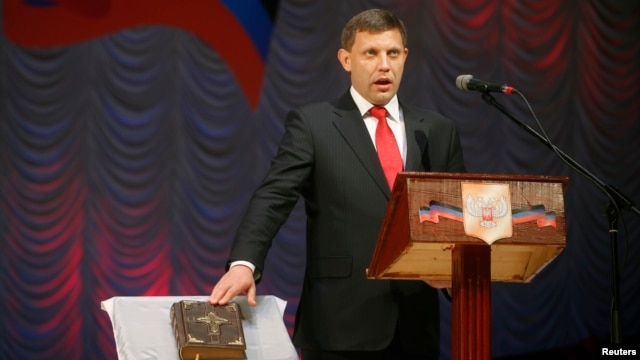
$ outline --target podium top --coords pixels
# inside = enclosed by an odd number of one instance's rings
[[[565,247],[566,238],[565,233],[564,193],[568,183],[568,177],[498,174],[404,172],[398,174],[378,238],[378,243],[369,268],[369,278],[451,280],[451,250],[457,245],[470,244],[481,245],[489,243],[492,248],[492,281],[529,281]],[[489,241],[476,234],[471,234],[468,212],[474,212],[478,222],[482,221],[487,229],[505,223],[509,230]],[[463,188],[469,184],[475,186],[506,189],[503,195],[478,196],[477,200],[468,194],[463,198]],[[498,220],[491,218],[501,209],[505,219]],[[474,203],[483,201],[488,204],[488,199],[493,199],[493,204],[481,206]],[[502,199],[502,204],[496,205],[498,198]],[[485,220],[483,211],[489,212]]]

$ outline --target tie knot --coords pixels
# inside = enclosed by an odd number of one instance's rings
[[[384,119],[386,119],[387,114],[387,110],[383,107],[377,106],[375,106],[370,109],[370,113],[379,120]]]

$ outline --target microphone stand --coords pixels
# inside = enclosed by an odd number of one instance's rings
[[[617,247],[618,219],[621,210],[628,210],[640,216],[640,211],[630,199],[612,186],[606,184],[554,145],[550,143],[548,139],[544,137],[520,120],[499,103],[495,99],[488,91],[482,91],[482,98],[487,104],[492,105],[522,128],[532,135],[552,150],[574,169],[593,183],[608,196],[609,201],[604,212],[608,219],[611,244],[613,291],[611,327],[611,344],[622,344],[622,324],[619,303],[620,296],[619,283],[619,277],[617,259]]]

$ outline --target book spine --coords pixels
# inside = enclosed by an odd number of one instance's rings
[[[172,324],[178,347],[179,351],[187,342],[185,325],[182,312],[182,302],[178,302],[173,304],[171,308],[171,318]]]

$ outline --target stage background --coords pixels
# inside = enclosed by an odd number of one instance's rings
[[[640,1],[420,1],[416,0],[338,1],[146,1],[104,0],[88,1],[4,0],[0,44],[0,318],[0,359],[115,359],[114,339],[108,317],[99,307],[100,301],[115,296],[206,295],[222,274],[233,235],[252,192],[262,178],[277,147],[288,108],[332,98],[346,92],[349,81],[336,58],[341,28],[351,16],[371,6],[392,10],[404,20],[409,32],[409,55],[400,92],[401,100],[435,110],[454,120],[460,130],[467,168],[471,172],[570,176],[566,194],[567,248],[530,284],[493,284],[493,357],[540,357],[540,353],[559,352],[566,358],[584,358],[609,340],[612,292],[611,244],[607,219],[602,213],[609,200],[597,187],[564,164],[553,152],[481,99],[480,93],[459,91],[453,82],[460,73],[514,86],[526,96],[552,141],[596,176],[640,203]],[[275,239],[258,293],[275,295],[289,301],[284,321],[292,328],[304,265],[304,212],[300,205]],[[630,341],[640,336],[640,219],[624,211],[618,241],[623,338]],[[537,126],[519,97],[496,94],[496,99],[537,130]],[[450,304],[442,302],[442,360],[450,357]]]

